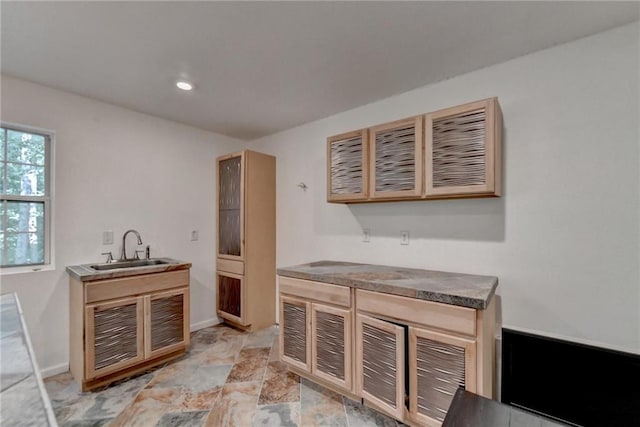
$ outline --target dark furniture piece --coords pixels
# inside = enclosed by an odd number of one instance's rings
[[[547,427],[566,426],[547,419],[478,395],[459,388],[456,393],[450,406],[446,417],[441,427],[501,427],[505,426],[520,427]]]

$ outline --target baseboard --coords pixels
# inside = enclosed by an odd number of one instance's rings
[[[68,372],[69,370],[69,364],[67,363],[63,363],[61,364],[60,364],[45,368],[40,371],[42,378],[46,378],[63,373]]]
[[[192,332],[208,327],[216,325],[221,323],[221,321],[217,318],[214,318],[191,324],[190,329],[191,333]]]

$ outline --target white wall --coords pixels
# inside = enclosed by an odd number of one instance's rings
[[[2,75],[1,119],[5,121],[48,129],[55,131],[55,170],[54,229],[55,270],[0,276],[2,292],[16,291],[21,302],[39,365],[45,375],[66,369],[68,361],[68,277],[65,266],[106,260],[101,252],[111,251],[119,257],[122,234],[129,228],[138,229],[145,245],[150,244],[152,257],[168,256],[193,263],[191,278],[191,325],[196,327],[217,322],[215,311],[215,157],[241,149],[244,143],[233,139]],[[103,230],[114,230],[114,245],[102,246]],[[190,241],[190,230],[199,230],[199,241]],[[135,239],[129,235],[129,251]]]
[[[627,350],[640,353],[639,219],[639,99],[638,24],[632,24],[418,89],[252,142],[252,147],[277,155],[277,263],[279,267],[323,259],[344,260],[498,276],[504,325]],[[461,200],[337,205],[326,203],[325,141],[328,136],[496,95],[504,112],[504,194],[502,198]],[[410,246],[400,246],[400,230],[410,230]],[[361,228],[372,229],[371,243],[361,243]],[[302,180],[309,186],[306,192],[296,186]]]

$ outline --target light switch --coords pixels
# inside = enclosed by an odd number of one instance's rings
[[[191,241],[198,241],[199,237],[199,235],[198,230],[192,230],[191,233]]]
[[[366,243],[370,242],[371,230],[369,229],[363,229],[362,242],[366,242]]]
[[[109,245],[113,244],[113,231],[109,231],[111,230],[107,231],[103,231],[102,238],[102,244],[105,245]]]

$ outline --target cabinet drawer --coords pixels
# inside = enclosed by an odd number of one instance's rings
[[[229,273],[233,273],[239,275],[244,275],[244,262],[240,261],[218,258],[217,261],[217,270]]]
[[[308,299],[324,302],[347,307],[351,307],[351,287],[335,285],[305,280],[279,276],[279,289],[281,293],[302,297]]]
[[[157,273],[145,275],[140,275],[114,279],[103,280],[86,283],[86,299],[85,303],[89,303],[117,298],[160,291],[177,287],[189,285],[189,270],[179,270],[163,273]]]
[[[356,290],[356,304],[357,310],[405,321],[472,336],[476,336],[476,309],[456,306],[404,297],[361,290]]]

